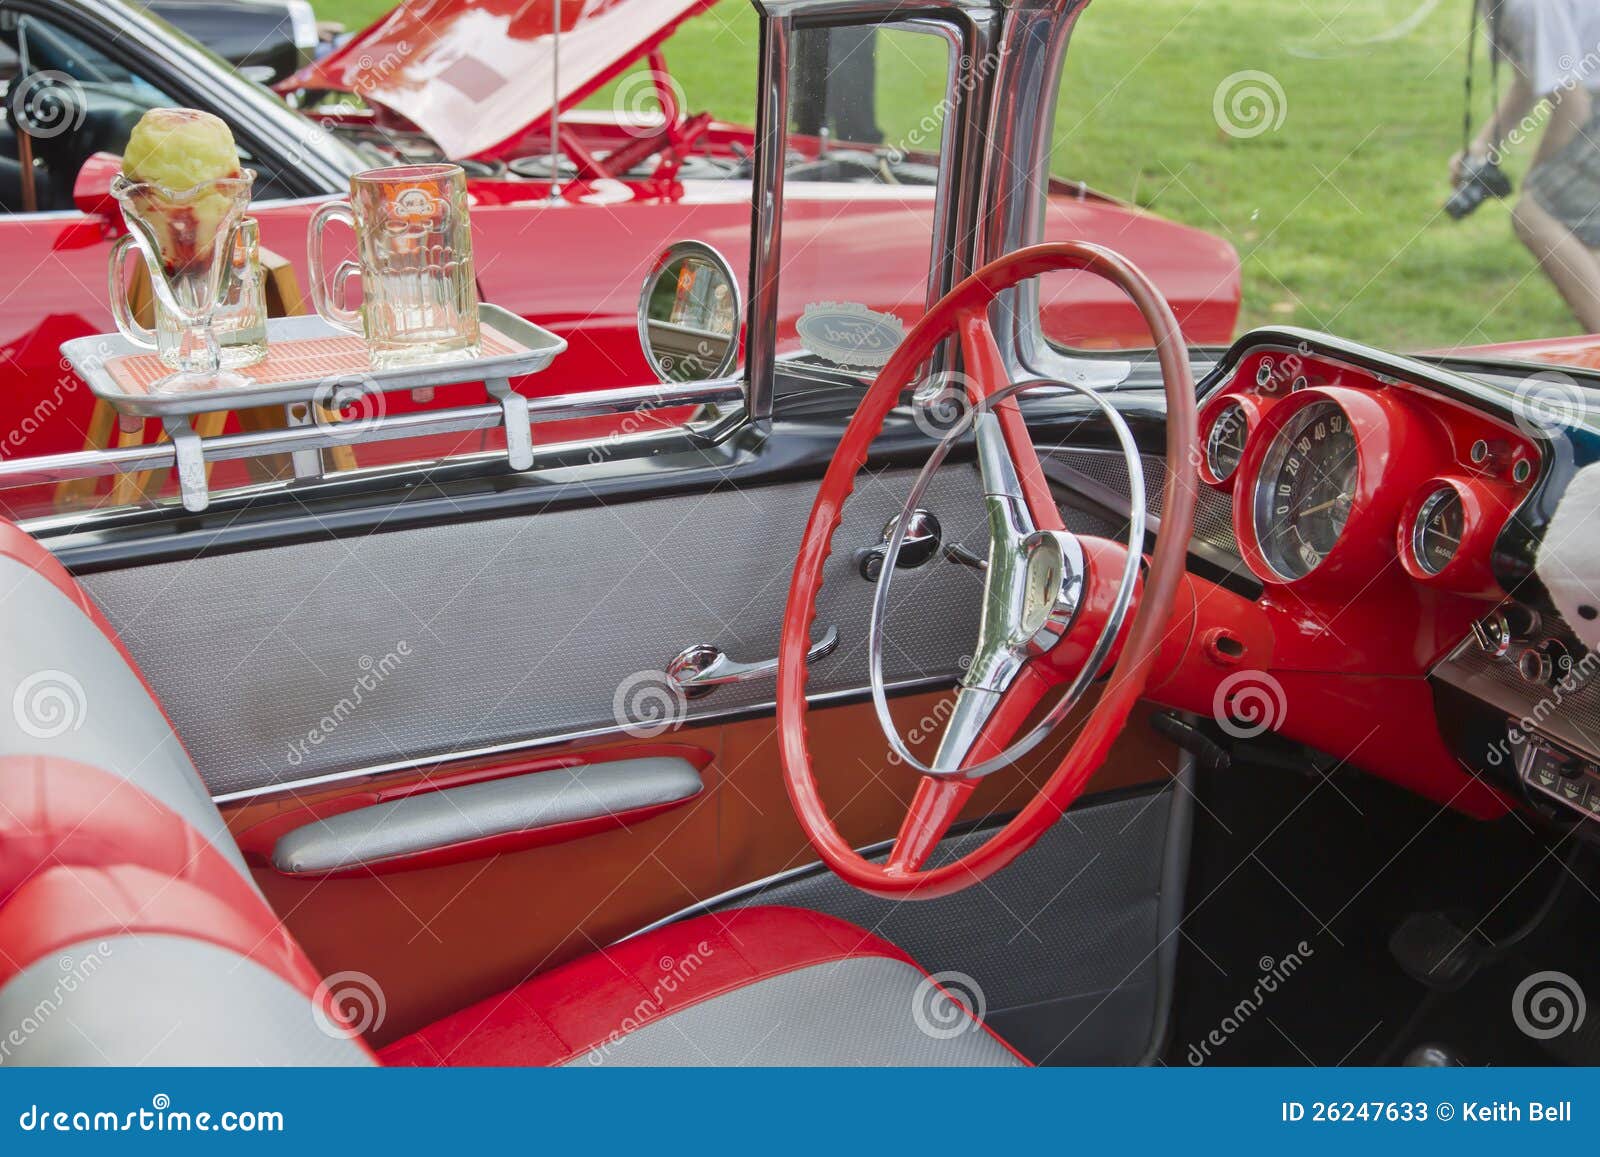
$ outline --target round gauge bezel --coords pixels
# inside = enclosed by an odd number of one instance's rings
[[[1465,504],[1460,490],[1446,482],[1441,482],[1430,490],[1425,487],[1421,492],[1421,500],[1411,520],[1402,519],[1402,533],[1409,529],[1404,556],[1415,562],[1417,569],[1432,578],[1443,572],[1459,556],[1465,532],[1467,514]],[[1429,530],[1429,525],[1436,515],[1436,507],[1445,502],[1453,502],[1461,513],[1462,532],[1443,564],[1436,567],[1429,565],[1424,539]]]
[[[1448,473],[1428,479],[1414,490],[1403,509],[1396,537],[1396,548],[1405,573],[1418,582],[1471,594],[1493,594],[1499,589],[1492,572],[1491,557],[1495,541],[1520,497],[1516,491],[1490,479]],[[1462,505],[1462,537],[1451,560],[1435,572],[1424,565],[1417,552],[1416,540],[1424,510],[1432,499],[1446,488],[1454,491]]]
[[[1335,386],[1309,386],[1267,407],[1250,439],[1241,466],[1234,474],[1233,513],[1235,536],[1246,564],[1262,582],[1306,589],[1372,575],[1395,558],[1395,531],[1401,508],[1416,487],[1443,460],[1444,452],[1437,429],[1392,392],[1359,390]],[[1356,440],[1357,466],[1351,508],[1339,537],[1318,565],[1299,577],[1285,576],[1268,562],[1257,535],[1256,500],[1265,464],[1283,432],[1294,423],[1302,411],[1321,402],[1333,402],[1342,411]]]
[[[1218,394],[1202,408],[1199,421],[1200,437],[1198,452],[1198,472],[1202,481],[1208,485],[1221,490],[1229,490],[1243,468],[1250,445],[1259,427],[1262,408],[1255,399],[1236,393]],[[1212,430],[1229,407],[1237,407],[1244,417],[1246,436],[1239,464],[1227,476],[1220,476],[1212,469],[1209,452]]]
[[[1268,492],[1278,486],[1296,440],[1306,438],[1314,418],[1321,425],[1321,413],[1326,410],[1330,423],[1335,415],[1341,419],[1355,446],[1356,493],[1362,468],[1359,439],[1354,423],[1336,400],[1322,398],[1298,407],[1290,418],[1275,429],[1263,453],[1258,472],[1256,485],[1251,488],[1248,498],[1256,548],[1276,580],[1285,583],[1301,582],[1316,572],[1342,541],[1349,521],[1349,512],[1338,529],[1335,541],[1329,552],[1300,574],[1286,572],[1268,556],[1268,549],[1263,537],[1263,512],[1270,517],[1273,507],[1280,501],[1276,494]]]

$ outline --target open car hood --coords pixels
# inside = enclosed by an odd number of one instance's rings
[[[489,158],[518,141],[548,118],[553,100],[555,0],[408,0],[329,55],[278,83],[278,91],[339,91],[355,93],[408,119],[453,159]],[[682,21],[708,7],[714,0],[561,0],[559,78],[561,107],[569,108],[586,98],[671,34]]]

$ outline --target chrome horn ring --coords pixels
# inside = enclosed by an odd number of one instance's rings
[[[868,627],[869,677],[876,717],[895,757],[921,774],[938,778],[980,778],[1007,767],[1036,747],[1072,710],[1102,667],[1128,615],[1139,574],[1145,533],[1146,509],[1142,465],[1133,436],[1123,416],[1090,386],[1067,382],[1012,383],[969,407],[939,442],[913,484],[884,549],[884,564],[876,585]],[[936,768],[924,764],[908,750],[890,714],[883,674],[883,631],[889,591],[910,513],[918,508],[935,472],[944,462],[954,444],[1000,401],[1041,386],[1065,389],[1088,398],[1111,423],[1128,473],[1130,500],[1127,558],[1108,618],[1086,660],[1053,707],[1033,730],[997,755],[967,768]],[[1066,599],[1061,597],[1035,624],[1022,606],[1000,639],[988,639],[990,606],[994,605],[999,558],[992,526],[989,568],[985,572],[985,608],[978,649],[1021,660],[1024,652],[1035,654],[1063,636],[1072,624],[1085,573],[1079,547],[1074,577],[1063,569],[1058,580],[1063,593],[1075,582],[1070,612],[1052,639],[1048,633]],[[1069,533],[1059,537],[1030,527],[1010,527],[1011,546],[1030,556],[1043,537],[1066,538],[1076,549],[1076,538]],[[986,460],[980,432],[980,462]],[[963,678],[961,690],[975,689]],[[1064,543],[1062,563],[1070,564]],[[1014,471],[1008,452],[1003,461]],[[991,501],[1004,496],[985,493]],[[985,488],[993,485],[985,472]]]

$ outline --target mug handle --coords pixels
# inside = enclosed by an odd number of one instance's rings
[[[137,348],[153,350],[158,349],[155,332],[143,326],[135,319],[127,295],[128,279],[125,266],[129,253],[136,249],[136,242],[130,234],[122,234],[112,246],[108,266],[108,289],[112,315],[117,328],[124,338]]]
[[[354,261],[344,259],[333,272],[333,285],[330,292],[325,274],[323,255],[323,231],[328,222],[335,219],[341,220],[353,230],[358,229],[353,211],[347,202],[335,201],[323,204],[313,216],[309,224],[308,239],[308,260],[311,295],[316,313],[331,325],[359,336],[363,334],[360,311],[347,308],[345,288],[352,276],[360,276],[360,265]]]

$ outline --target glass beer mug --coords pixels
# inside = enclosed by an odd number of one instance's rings
[[[455,164],[421,164],[372,169],[351,177],[349,201],[324,204],[309,222],[308,255],[312,297],[317,313],[333,326],[364,337],[373,367],[382,369],[468,359],[480,352],[478,309],[464,171]],[[356,232],[358,261],[342,261],[328,280],[323,257],[323,234],[327,223],[338,218]],[[363,298],[359,311],[346,305],[348,280],[359,275]]]

